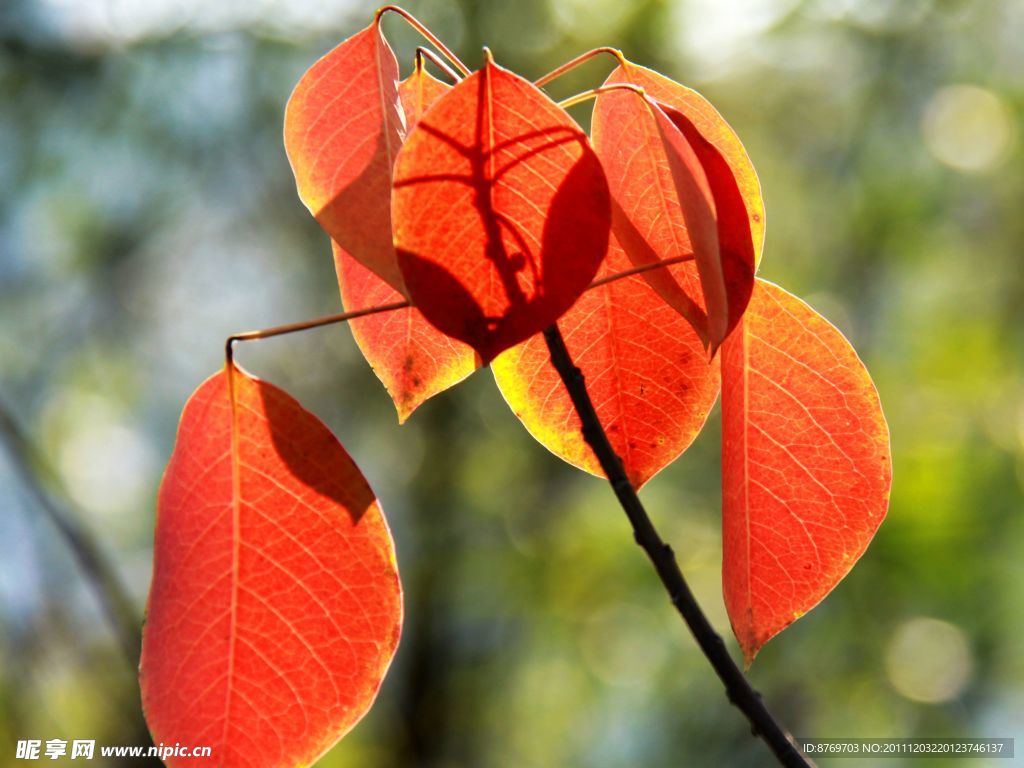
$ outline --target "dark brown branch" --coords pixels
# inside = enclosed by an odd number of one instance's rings
[[[51,489],[59,497],[68,497],[61,482],[8,409],[0,404],[0,438],[7,446],[17,473],[45,516],[49,519],[70,550],[100,602],[102,610],[119,643],[130,668],[134,671],[139,663],[141,644],[140,632],[141,620],[134,604],[99,542],[86,527],[71,513],[66,504],[58,502],[46,488]]]
[[[754,734],[764,740],[782,766],[805,767],[813,765],[797,748],[792,738],[774,718],[728,652],[722,639],[713,628],[694,597],[677,563],[671,547],[662,540],[625,473],[621,460],[612,446],[600,422],[586,387],[583,374],[572,359],[556,323],[544,332],[552,363],[562,379],[582,423],[583,437],[594,452],[632,526],[636,542],[643,548],[675,606],[725,687],[728,698],[747,718]]]

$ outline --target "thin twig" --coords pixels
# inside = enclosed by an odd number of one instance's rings
[[[543,87],[562,75],[568,72],[597,55],[604,54],[612,55],[617,61],[619,65],[625,67],[627,63],[620,50],[610,47],[605,46],[593,49],[582,54],[569,61],[535,81],[534,84],[538,87]]]
[[[544,332],[552,363],[562,379],[582,424],[583,437],[598,459],[633,529],[636,541],[645,551],[676,608],[686,623],[701,649],[725,686],[728,698],[747,718],[754,734],[764,740],[783,766],[804,768],[813,765],[797,748],[791,736],[774,718],[728,652],[722,639],[715,631],[700,607],[683,576],[670,546],[663,541],[643,506],[601,424],[586,387],[583,374],[573,362],[558,327],[555,323]]]
[[[430,61],[456,84],[463,79],[457,72],[447,65],[440,56],[430,49],[423,46],[418,46],[415,51],[414,64],[415,70],[419,72],[423,71],[425,59]]]
[[[587,291],[628,277],[648,272],[661,267],[665,267],[692,261],[696,258],[693,253],[688,253],[646,264],[639,265],[613,274],[605,277],[596,279],[588,286]]]
[[[325,316],[320,318],[231,335],[225,340],[225,356],[228,370],[232,369],[233,361],[233,347],[235,342],[251,341],[289,334],[344,322],[362,317],[410,307],[410,301],[404,300],[383,305]]]
[[[140,631],[141,621],[132,600],[99,542],[84,524],[77,519],[68,505],[57,501],[53,495],[66,499],[68,495],[57,475],[46,461],[9,410],[0,402],[0,436],[7,447],[17,473],[45,516],[49,519],[73,554],[99,601],[104,614],[131,669],[136,670],[139,661],[141,646]]]
[[[394,13],[400,16],[426,39],[436,47],[464,76],[468,76],[472,73],[461,60],[435,35],[423,24],[409,12],[397,6],[391,5],[386,5],[376,10],[375,21],[378,25],[383,16],[389,12]]]
[[[643,88],[631,83],[614,83],[608,85],[600,86],[580,93],[562,100],[558,102],[558,106],[565,109],[602,94],[617,90],[624,90],[633,92],[646,99],[646,94]]]

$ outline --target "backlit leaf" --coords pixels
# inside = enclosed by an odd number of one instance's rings
[[[627,91],[613,91],[599,95],[594,110],[592,132],[595,148],[606,172],[613,199],[615,234],[635,264],[640,265],[691,255],[703,266],[700,276],[689,269],[655,270],[663,275],[655,281],[667,281],[675,289],[670,302],[708,342],[712,337],[709,320],[704,308],[709,300],[725,306],[725,282],[721,274],[716,220],[712,194],[700,163],[685,137],[661,110],[645,99]],[[707,276],[709,290],[701,289],[700,283],[709,268],[718,274]],[[679,283],[687,284],[687,290],[680,290]]]
[[[393,217],[399,260],[410,297],[426,318],[441,330],[477,349],[485,364],[502,351],[544,329],[568,309],[591,281],[607,249],[610,222],[610,200],[603,172],[584,132],[558,107],[529,82],[489,62],[483,68],[455,86],[424,115],[403,146],[395,165]]]
[[[662,129],[662,142],[656,141],[651,119],[639,114],[644,102],[620,90],[601,94],[595,106],[593,132],[595,147],[604,164],[615,201],[615,231],[636,265],[693,252],[697,260],[700,280],[695,282],[679,269],[650,271],[645,278],[665,299],[701,331],[704,327],[713,350],[737,324],[749,300],[757,257],[763,238],[763,210],[757,178],[739,140],[710,104],[698,94],[644,68],[631,65],[615,69],[605,84],[629,82],[643,87],[683,135],[705,174],[716,214],[717,251],[710,248],[708,224],[682,196],[680,167]]]
[[[841,333],[802,301],[772,284],[759,280],[741,326],[728,338],[721,351],[723,415],[723,586],[728,613],[748,664],[766,641],[812,608],[842,579],[865,550],[886,513],[891,476],[888,430],[876,391],[863,364]]]
[[[600,420],[634,487],[638,488],[686,449],[701,429],[719,391],[719,365],[709,363],[700,339],[689,323],[665,303],[638,274],[590,289],[558,322],[574,362],[584,373],[586,384]],[[599,463],[581,435],[581,425],[562,382],[550,361],[542,334],[501,354],[492,364],[497,383],[514,412],[537,440],[562,459],[595,475],[604,476]],[[600,273],[601,277],[632,267],[628,257],[614,239]],[[695,272],[693,262],[683,266]]]
[[[404,422],[418,406],[431,397],[461,381],[474,371],[478,365],[477,356],[473,349],[443,333],[426,321],[416,308],[411,307],[355,319],[348,322],[359,348],[394,401],[400,424]],[[335,242],[334,257],[344,307],[349,310],[382,305],[402,300],[400,294],[346,253]]]
[[[435,78],[427,72],[421,61],[418,57],[413,72],[398,85],[398,93],[405,117],[406,131],[411,132],[421,117],[432,104],[451,89],[450,85]]]
[[[747,306],[754,285],[755,273],[754,249],[747,210],[740,189],[731,169],[722,154],[697,131],[694,124],[682,113],[665,107],[666,114],[686,138],[699,159],[707,178],[714,202],[718,245],[717,264],[709,265],[701,271],[701,285],[707,302],[709,281],[703,278],[710,270],[713,283],[718,287],[720,281],[724,294],[718,298],[718,315],[713,315],[709,308],[709,325],[713,349],[735,328]],[[700,259],[701,249],[695,249],[698,267],[705,265]]]
[[[395,650],[401,623],[401,593],[390,534],[374,495],[346,452],[322,423],[281,390],[235,369],[212,376],[190,397],[183,414],[174,451],[159,491],[153,576],[144,631],[140,679],[145,715],[155,742],[211,746],[216,766],[262,768],[309,765],[350,729],[370,707]],[[171,757],[168,765],[193,765],[195,760]]]
[[[286,107],[284,137],[287,154],[295,176],[300,197],[327,233],[350,254],[399,291],[405,293],[393,246],[390,216],[391,172],[405,133],[397,89],[398,64],[375,19],[371,25],[339,45],[314,64],[298,82]]]
[[[765,230],[765,210],[758,176],[738,136],[711,103],[700,94],[652,70],[629,62],[627,68],[619,67],[610,74],[606,82],[628,82],[642,87],[648,96],[654,99],[671,118],[677,113],[685,117],[700,135],[716,149],[728,164],[743,199],[748,215],[756,265],[760,260],[763,247]],[[691,138],[691,143],[699,154],[697,144]]]

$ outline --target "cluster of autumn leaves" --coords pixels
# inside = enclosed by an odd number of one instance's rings
[[[764,211],[755,170],[734,132],[700,94],[622,58],[595,97],[590,137],[534,84],[486,59],[472,74],[442,46],[461,74],[448,69],[449,84],[428,75],[419,54],[412,74],[399,82],[398,64],[380,29],[381,14],[311,67],[292,93],[285,116],[285,144],[301,197],[331,238],[343,304],[350,310],[400,305],[350,321],[355,340],[391,395],[403,422],[424,401],[489,363],[505,399],[536,439],[567,462],[601,475],[540,332],[556,321],[630,480],[638,488],[687,449],[721,393],[723,441],[723,588],[732,625],[748,662],[765,642],[825,596],[862,554],[886,512],[890,475],[887,428],[869,375],[842,334],[800,300],[755,276],[764,238]],[[373,494],[335,437],[289,395],[232,365],[205,382],[187,403],[158,504],[154,568],[140,673],[147,720],[158,741],[213,745],[217,765],[305,765],[317,758],[367,712],[396,647],[401,621],[401,593],[390,535]]]

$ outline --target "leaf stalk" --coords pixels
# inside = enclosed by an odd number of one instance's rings
[[[592,58],[601,54],[608,54],[614,57],[620,66],[627,67],[627,62],[620,50],[607,46],[603,46],[591,50],[581,54],[538,79],[533,83],[539,88],[546,85]]]
[[[628,83],[616,83],[597,87],[567,98],[557,103],[564,109],[573,106],[589,99],[594,98],[601,94],[617,90],[622,90],[634,92],[641,97],[646,99],[646,93],[642,87]]]
[[[418,46],[415,51],[414,66],[417,72],[421,72],[424,68],[424,59],[431,61],[439,69],[454,82],[458,83],[464,78],[445,63],[443,59],[436,53],[432,50],[422,46]]]
[[[396,302],[329,315],[309,320],[234,334],[228,337],[225,342],[225,359],[229,371],[233,366],[234,346],[236,342],[252,341],[300,332],[330,325],[342,323],[363,317],[408,308],[413,306],[409,300]],[[684,254],[679,256],[644,265],[640,265],[593,281],[586,290],[590,290],[626,277],[693,260],[693,254]]]

